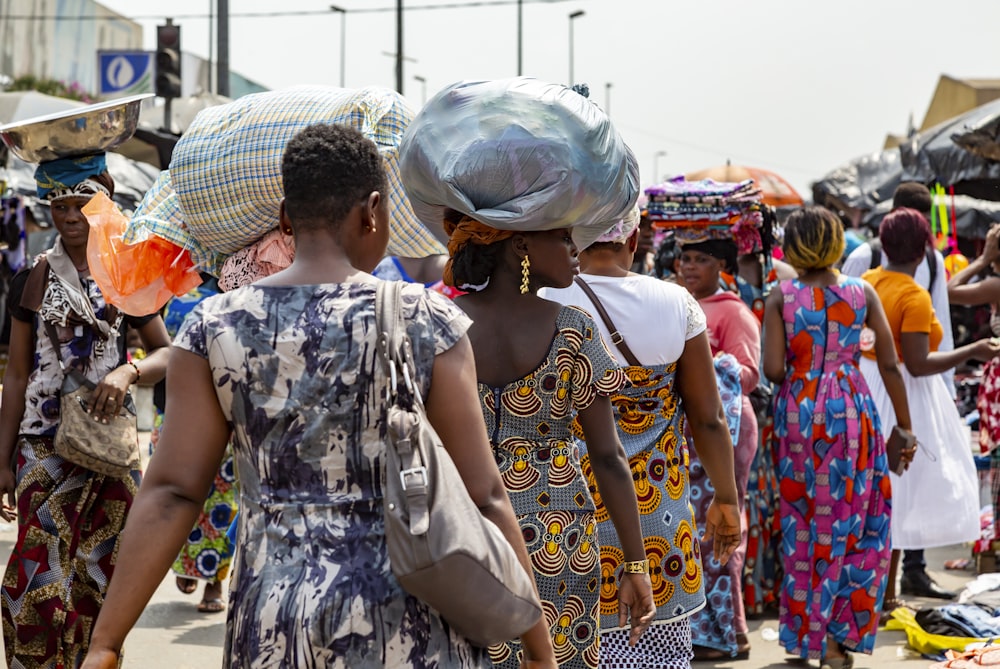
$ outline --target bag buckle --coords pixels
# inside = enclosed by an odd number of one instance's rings
[[[410,476],[420,476],[420,485],[426,488],[428,485],[427,469],[423,466],[419,467],[405,469],[400,471],[400,481],[404,491],[408,490],[409,488],[407,481]]]
[[[617,346],[621,344],[624,340],[624,339],[620,332],[616,330],[615,332],[610,332],[610,338],[612,342]]]

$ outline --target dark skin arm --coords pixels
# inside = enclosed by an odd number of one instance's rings
[[[578,421],[583,431],[592,468],[601,497],[614,525],[623,549],[625,562],[646,560],[633,478],[624,449],[620,443],[615,425],[610,398],[599,394],[590,405],[578,412]],[[648,574],[624,574],[619,589],[619,624],[623,626],[631,619],[630,645],[634,645],[651,622],[656,610],[652,599],[651,582]]]
[[[475,363],[469,337],[462,337],[455,346],[435,358],[432,381],[426,404],[427,415],[460,473],[470,495],[484,516],[498,526],[513,548],[523,568],[533,579],[533,572],[521,531],[493,455],[483,418],[477,387]],[[556,667],[548,626],[542,615],[535,626],[521,637],[527,661],[526,667]]]
[[[764,327],[766,335],[764,339],[763,371],[766,378],[773,383],[781,384],[785,379],[786,351],[785,330],[781,310],[783,302],[783,297],[780,288],[775,288],[766,300],[765,306]]]
[[[961,305],[975,306],[1000,302],[1000,276],[989,276],[974,284],[967,283],[972,279],[986,270],[1000,257],[1000,225],[994,225],[987,233],[985,246],[982,254],[971,262],[969,266],[957,273],[947,283],[949,303]]]
[[[170,354],[167,405],[168,413],[189,417],[185,420],[167,421],[158,442],[156,457],[151,460],[122,535],[116,569],[94,628],[89,652],[83,666],[92,669],[112,669],[118,666],[118,656],[127,633],[133,626],[176,557],[200,512],[215,475],[221,463],[230,434],[230,429],[216,397],[211,371],[207,360],[185,350],[175,349]]]
[[[171,342],[161,317],[157,316],[137,330],[145,348],[148,353],[147,357],[135,363],[139,370],[138,378],[134,367],[127,363],[112,370],[103,378],[91,396],[90,411],[97,419],[106,423],[119,410],[130,385],[134,383],[144,386],[153,386],[165,377]]]
[[[0,517],[9,522],[16,518],[15,479],[13,463],[20,425],[25,410],[25,394],[33,363],[35,343],[33,325],[12,317],[7,369],[4,376],[2,398],[0,402],[0,495],[4,502],[0,510]]]
[[[929,333],[903,332],[900,336],[900,344],[903,360],[908,371],[915,376],[926,376],[940,373],[951,369],[971,359],[987,361],[1000,354],[1000,344],[991,339],[983,339],[949,351],[930,351]]]
[[[713,540],[713,552],[721,564],[725,564],[739,545],[741,537],[741,516],[734,470],[734,450],[717,385],[713,382],[706,383],[705,379],[714,379],[715,371],[707,332],[703,332],[686,342],[683,352],[677,363],[677,389],[683,401],[684,409],[693,437],[694,447],[716,492],[706,514],[705,540]]]

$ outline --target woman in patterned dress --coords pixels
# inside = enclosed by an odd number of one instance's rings
[[[240,480],[240,512],[223,662],[225,667],[258,668],[330,667],[343,668],[407,667],[432,669],[489,667],[487,653],[454,633],[433,609],[404,591],[391,572],[384,533],[383,504],[385,377],[376,358],[375,308],[376,278],[355,267],[372,270],[385,252],[389,233],[385,177],[376,145],[351,127],[313,124],[288,143],[281,166],[284,190],[280,228],[296,237],[296,256],[290,267],[250,285],[206,299],[195,308],[174,343],[167,388],[168,410],[187,419],[168,422],[123,540],[121,570],[110,586],[105,614],[98,620],[86,669],[117,667],[117,652],[189,532],[232,433]],[[476,394],[474,364],[466,332],[470,321],[445,298],[418,286],[404,286],[402,306],[428,416],[484,515],[499,526],[529,570],[524,544],[491,453]],[[527,667],[556,667],[542,618],[522,639],[531,652]]]
[[[679,267],[685,285],[698,301],[706,316],[708,336],[713,356],[728,354],[735,358],[738,374],[738,391],[739,420],[738,435],[734,442],[734,466],[740,509],[742,514],[751,469],[758,447],[757,417],[748,397],[760,382],[759,361],[761,352],[760,323],[737,294],[720,287],[720,277],[725,272],[734,272],[737,261],[737,245],[732,239],[708,239],[703,241],[682,244]],[[747,546],[747,528],[743,528],[740,545],[726,564],[710,558],[704,560],[707,605],[693,616],[691,621],[695,658],[701,660],[715,660],[730,657],[747,657],[750,647],[742,585]],[[712,496],[712,487],[696,452],[692,455],[690,468],[692,495],[696,519],[701,523]],[[728,370],[717,365],[717,374]],[[709,547],[702,543],[703,553]]]
[[[610,397],[628,382],[625,375],[608,353],[592,319],[583,311],[543,299],[535,293],[542,287],[567,287],[578,272],[577,251],[568,228],[530,233],[499,230],[451,211],[446,220],[451,258],[445,272],[445,283],[459,287],[486,286],[454,300],[475,321],[469,333],[475,355],[480,398],[493,450],[525,539],[559,666],[568,669],[594,669],[599,664],[599,597],[606,574],[614,576],[625,563],[644,563],[645,555],[630,467],[615,432]],[[612,564],[601,565],[595,503],[581,468],[580,451],[574,442],[570,424],[577,419],[587,444],[594,476],[624,548]],[[635,643],[655,612],[648,569],[623,575],[618,600],[610,604],[623,627],[627,609],[631,617],[631,641]],[[521,657],[517,641],[492,647],[489,652],[496,668],[516,669]]]
[[[885,313],[875,292],[866,282],[844,276],[832,269],[844,251],[843,227],[836,215],[820,206],[796,210],[785,223],[784,256],[800,274],[798,279],[783,281],[766,301],[764,373],[772,382],[782,384],[775,400],[775,434],[778,441],[778,471],[781,496],[783,583],[781,591],[779,641],[791,655],[821,659],[822,669],[843,669],[854,665],[849,651],[872,653],[889,568],[890,485],[886,452],[877,408],[859,367],[861,331],[866,325],[876,333],[875,347],[879,369],[894,408],[898,427],[909,430],[910,418],[903,380]]]
[[[18,534],[3,581],[2,600],[4,646],[9,667],[79,667],[87,650],[93,621],[102,606],[107,583],[116,566],[117,541],[141,479],[139,466],[122,478],[98,474],[64,460],[54,451],[53,440],[60,421],[60,389],[64,377],[46,325],[51,325],[64,362],[97,384],[90,413],[102,420],[117,413],[131,383],[152,385],[164,376],[170,340],[158,315],[126,316],[107,303],[89,272],[87,252],[89,223],[82,209],[96,194],[113,195],[114,188],[103,154],[80,159],[64,159],[41,164],[36,173],[40,198],[49,200],[54,225],[59,234],[52,249],[30,270],[25,270],[13,278],[10,298],[11,326],[10,357],[4,378],[2,407],[0,411],[0,490],[7,502],[0,514],[8,522],[16,515]],[[126,326],[136,328],[149,355],[133,363],[127,362],[125,354]]]
[[[705,604],[702,563],[686,463],[691,443],[684,436],[685,417],[696,437],[694,443],[710,479],[718,485],[714,498],[706,501],[707,534],[715,539],[706,545],[724,565],[740,542],[740,520],[737,489],[733,471],[733,447],[715,385],[701,382],[714,371],[703,311],[690,293],[677,285],[629,272],[639,239],[628,218],[581,253],[582,278],[595,293],[639,364],[624,368],[632,383],[611,396],[617,419],[617,430],[632,469],[647,557],[651,562],[656,618],[635,647],[629,647],[627,633],[613,617],[617,593],[613,576],[622,549],[599,493],[586,455],[583,466],[595,500],[605,577],[601,594],[601,667],[608,669],[689,669],[692,656],[691,615]],[[543,291],[543,297],[595,311],[594,303],[577,283],[564,289]],[[597,321],[601,336],[620,364],[629,363],[614,342],[604,321]],[[735,394],[741,398],[737,371]]]

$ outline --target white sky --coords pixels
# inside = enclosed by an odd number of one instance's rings
[[[810,182],[854,157],[880,149],[887,132],[903,133],[911,113],[919,127],[940,74],[973,78],[1000,78],[1000,1],[994,0],[693,0],[556,0],[548,2],[523,1],[523,74],[565,84],[569,77],[569,13],[584,9],[585,15],[573,20],[576,81],[590,84],[591,97],[603,106],[610,81],[610,116],[638,157],[644,187],[653,182],[654,163],[663,174],[691,171],[731,161],[776,170],[808,199]],[[517,73],[517,4],[418,11],[419,4],[468,4],[477,0],[404,0],[404,53],[418,62],[405,62],[404,93],[419,105],[423,87],[413,76],[425,76],[427,96],[457,80],[510,77]],[[340,85],[341,14],[230,19],[230,68],[272,89],[301,84]],[[346,86],[395,85],[394,58],[396,47],[394,11],[370,11],[395,6],[395,0],[337,0],[347,11]],[[172,0],[156,3],[127,0],[99,0],[125,16],[153,17],[168,7],[173,16],[197,14],[206,18],[175,18],[183,26],[182,49],[207,58],[209,51],[208,14],[215,0]],[[332,4],[321,0],[230,0],[230,13],[324,10]],[[155,48],[155,25],[163,19],[142,19],[147,49]]]

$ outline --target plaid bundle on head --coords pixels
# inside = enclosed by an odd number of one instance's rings
[[[281,161],[286,144],[297,132],[314,123],[332,123],[352,126],[378,145],[386,170],[391,231],[388,254],[410,257],[422,257],[446,252],[443,243],[416,218],[399,180],[398,144],[414,113],[408,102],[396,92],[381,88],[345,89],[311,86],[245,96],[235,101],[201,111],[174,150],[168,177],[162,177],[139,205],[126,237],[138,237],[149,231],[189,250],[196,264],[216,275],[226,256],[251,244],[278,225],[279,204],[282,198]]]

